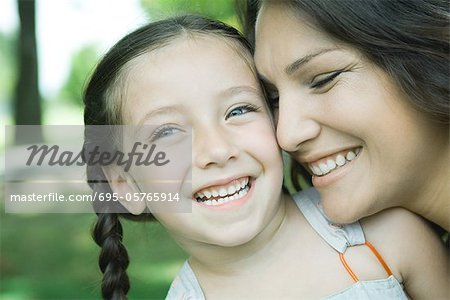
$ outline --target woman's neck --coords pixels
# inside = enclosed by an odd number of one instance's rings
[[[449,183],[450,173],[448,169],[449,164],[446,164],[445,169],[446,169],[444,175],[440,176],[434,181],[432,183],[426,198],[423,198],[422,200],[423,205],[418,209],[417,213],[421,215],[427,219],[438,225],[447,231],[450,231],[450,188]]]
[[[411,196],[411,198],[406,200],[411,204],[405,207],[447,230],[450,231],[450,180],[450,171],[448,167],[450,164],[450,157],[447,146],[440,159],[437,159],[433,169],[432,177],[424,180],[423,184],[419,185],[416,190],[419,190],[418,194]]]
[[[288,222],[288,212],[286,208],[289,196],[285,195],[281,195],[280,205],[272,218],[265,228],[250,241],[244,244],[233,247],[223,247],[214,245],[200,244],[191,246],[190,249],[186,249],[191,255],[189,261],[191,266],[196,272],[206,274],[217,274],[221,275],[242,273],[246,270],[253,271],[259,266],[257,264],[271,259],[267,256],[275,254],[272,250],[276,245],[280,244],[280,240],[284,240],[283,236]],[[281,242],[285,245],[285,242]]]

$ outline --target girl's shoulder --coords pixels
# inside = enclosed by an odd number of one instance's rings
[[[171,285],[165,299],[168,300],[205,300],[204,295],[197,279],[188,262],[186,261],[171,284]]]
[[[315,188],[309,188],[293,195],[292,197],[296,205],[304,217],[315,231],[333,248],[340,253],[344,253],[348,247],[365,244],[364,232],[359,222],[356,222],[348,224],[337,224],[330,220],[325,213],[320,202],[320,194]]]
[[[421,217],[403,208],[391,208],[365,218],[360,221],[364,229],[366,239],[376,246],[378,250],[382,255],[387,264],[401,275],[405,287],[412,298],[419,298],[428,297],[426,293],[434,293],[433,298],[440,298],[436,295],[442,293],[443,288],[449,277],[449,272],[447,268],[448,262],[448,254],[445,249],[444,245],[440,238],[432,229],[429,223]]]
[[[420,248],[421,244],[426,244],[430,242],[430,240],[439,240],[438,236],[433,231],[429,223],[421,217],[405,209],[396,207],[397,208],[390,208],[360,220],[365,232],[366,238],[374,242],[379,242],[383,244],[392,245],[399,249],[415,246],[415,248]]]

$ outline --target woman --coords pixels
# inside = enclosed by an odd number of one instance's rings
[[[320,193],[325,212],[335,222],[348,223],[391,207],[404,207],[430,220],[448,231],[450,227],[449,178],[449,8],[448,1],[413,0],[401,1],[372,0],[368,1],[289,0],[283,1],[261,1],[258,6],[255,35],[255,58],[258,71],[267,88],[270,99],[278,109],[277,135],[279,144],[303,168],[311,174],[313,184]]]

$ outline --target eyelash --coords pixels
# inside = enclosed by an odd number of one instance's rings
[[[231,117],[233,117],[240,116],[238,115],[231,115],[232,112],[239,109],[241,110],[245,110],[247,111],[240,114],[241,115],[243,115],[250,112],[254,112],[259,111],[260,108],[256,107],[252,105],[246,104],[248,105],[244,105],[233,108],[230,112],[226,114],[225,120],[227,120]]]
[[[344,72],[342,71],[338,71],[334,72],[325,78],[318,81],[314,83],[313,81],[311,84],[311,88],[313,88],[317,89],[322,87],[331,82],[338,76],[342,73]]]
[[[166,134],[169,130],[174,131],[172,130],[176,130],[180,131],[181,130],[177,128],[172,125],[163,125],[155,130],[151,135],[150,137],[150,141],[153,142],[161,138],[167,137],[168,136],[172,134]]]

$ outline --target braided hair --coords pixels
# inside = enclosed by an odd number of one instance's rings
[[[127,100],[123,92],[130,62],[141,55],[163,47],[180,38],[188,38],[194,35],[213,35],[222,38],[243,50],[248,59],[251,59],[253,52],[251,46],[240,34],[237,30],[220,22],[211,20],[204,17],[192,15],[185,15],[147,24],[124,37],[107,52],[97,66],[87,84],[83,95],[84,105],[85,139],[83,149],[83,160],[87,160],[87,154],[97,146],[106,144],[110,147],[114,147],[111,137],[103,134],[95,134],[95,125],[123,125],[123,108],[127,104]],[[138,221],[147,220],[154,220],[153,216],[148,212],[138,215],[130,214],[118,201],[104,202],[94,199],[94,209],[98,217],[92,232],[93,239],[101,248],[99,259],[99,266],[103,276],[101,291],[103,299],[126,299],[130,284],[126,270],[129,264],[129,258],[123,242],[123,231],[120,218],[124,218]],[[113,193],[101,166],[93,164],[87,164],[87,178],[94,195]]]

